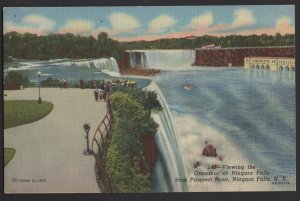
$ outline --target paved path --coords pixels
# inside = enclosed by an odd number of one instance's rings
[[[16,153],[14,157],[4,169],[4,193],[95,193],[100,192],[95,177],[94,166],[95,164],[93,156],[87,156],[83,155],[83,151],[86,147],[86,141],[84,137],[83,123],[90,123],[91,128],[90,133],[90,141],[98,125],[106,113],[105,102],[95,102],[92,89],[66,89],[42,88],[41,91],[42,100],[51,101],[54,105],[52,112],[42,119],[32,123],[4,130],[4,143],[5,147],[12,147],[16,149]],[[28,88],[24,90],[8,91],[4,91],[5,96],[3,100],[11,100],[16,99],[27,100],[38,99],[38,92],[37,88]],[[38,179],[45,179],[47,182],[37,182]],[[13,182],[13,178],[17,178],[18,182]],[[25,181],[30,179],[30,182]]]

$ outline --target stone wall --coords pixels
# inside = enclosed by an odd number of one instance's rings
[[[232,48],[210,49],[197,49],[196,52],[195,66],[222,66],[227,67],[230,63],[234,66],[244,66],[244,57],[254,56],[277,57],[295,57],[295,49],[294,45],[289,47],[269,47],[263,48],[265,47],[259,48],[261,47],[253,48]]]

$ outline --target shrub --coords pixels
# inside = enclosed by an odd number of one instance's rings
[[[4,84],[13,83],[13,84],[24,85],[22,86],[27,87],[31,85],[31,84],[27,76],[23,76],[23,75],[15,71],[9,71],[7,75],[4,78]]]
[[[116,85],[118,86],[114,87],[112,93],[117,92],[123,92],[127,94],[133,98],[141,104],[144,108],[149,110],[154,109],[162,109],[161,105],[157,98],[157,93],[154,91],[149,91],[143,90],[140,88],[128,87],[120,85]]]
[[[143,148],[140,139],[141,136],[148,135],[154,135],[157,131],[158,126],[151,117],[151,110],[145,109],[139,101],[128,94],[120,91],[115,91],[110,97],[110,102],[114,118],[114,122],[112,130],[112,140],[109,148],[107,154],[106,166],[108,173],[111,177],[119,192],[152,192],[151,185],[150,172],[143,174],[138,164],[144,163],[146,167],[148,165],[143,155]]]
[[[57,79],[54,79],[51,77],[47,78],[46,80],[42,80],[41,82],[41,86],[48,87],[58,87],[60,83],[61,82]]]

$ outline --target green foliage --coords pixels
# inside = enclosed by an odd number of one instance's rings
[[[61,80],[55,79],[51,78],[53,77],[49,77],[45,80],[42,80],[41,82],[41,86],[46,87],[59,87],[60,81]]]
[[[26,87],[30,86],[30,82],[28,78],[28,77],[23,76],[22,74],[18,73],[15,71],[9,71],[7,75],[4,78],[4,83],[11,83],[23,85],[25,87]]]
[[[107,155],[107,159],[106,164],[108,174],[112,177],[115,184],[119,192],[132,192],[130,193],[139,192],[152,192],[150,178],[150,174],[144,175],[140,173],[136,163],[129,163],[132,159],[127,155],[123,153],[117,145],[112,143],[109,148]]]
[[[154,135],[157,131],[158,126],[151,117],[151,110],[145,109],[137,99],[129,94],[121,91],[115,91],[110,97],[110,103],[114,118],[114,122],[112,130],[112,139],[107,155],[106,165],[108,173],[111,177],[119,192],[152,192],[150,174],[149,172],[145,175],[141,173],[138,164],[145,161],[143,157],[143,150],[140,141],[140,137],[146,134]]]
[[[215,44],[216,46],[227,47],[249,47],[272,46],[284,46],[295,45],[295,34],[286,34],[282,36],[281,34],[277,33],[275,36],[263,34],[261,35],[254,35],[256,34],[246,36],[238,35],[221,36],[219,37],[206,35],[192,38],[192,39],[183,38],[171,39],[162,39],[151,41],[142,41],[126,42],[122,42],[126,50],[127,49],[186,49],[199,48],[206,45]]]
[[[4,167],[10,162],[13,157],[15,153],[15,149],[13,148],[4,148]]]
[[[115,139],[114,137],[115,142],[121,146],[121,150],[125,153],[131,155],[132,152],[141,153],[141,145],[139,139],[140,135],[152,133],[152,134],[156,133],[157,125],[151,117],[151,111],[144,109],[140,103],[128,95],[122,92],[115,92],[110,96],[111,105],[114,117],[115,117],[114,128],[114,133]]]
[[[189,49],[198,48],[206,45],[213,44],[224,47],[245,47],[274,46],[295,45],[295,34],[288,34],[282,35],[278,33],[274,36],[265,34],[259,35],[254,35],[256,34],[246,36],[238,35],[221,36],[219,37],[206,35],[192,38],[162,39],[150,41],[119,42],[110,38],[107,33],[103,32],[98,34],[97,39],[91,36],[86,36],[74,35],[70,33],[64,34],[51,34],[47,36],[40,36],[28,33],[22,34],[15,32],[10,32],[3,35],[3,57],[5,61],[8,61],[9,55],[15,58],[28,59],[32,59],[47,60],[51,58],[70,58],[77,59],[88,58],[111,57],[118,59],[124,55],[125,49]]]
[[[53,108],[53,104],[49,102],[44,101],[40,104],[39,105],[38,101],[30,100],[7,100],[9,101],[4,101],[4,129],[21,125],[31,123],[40,119],[46,116],[51,112]]]
[[[117,92],[123,92],[129,95],[141,104],[144,108],[149,110],[154,109],[162,109],[162,108],[159,101],[157,99],[157,94],[155,91],[151,91],[143,90],[140,88],[133,88],[120,85],[119,85],[115,87],[114,86],[112,93]]]
[[[20,34],[16,32],[9,32],[9,33],[4,34],[3,40],[4,56],[7,62],[9,55],[15,58],[24,59],[30,59],[47,60],[51,58],[71,58],[75,59],[90,58],[109,57],[113,57],[117,59],[121,57],[124,53],[124,48],[119,42],[112,39],[108,37],[107,33],[99,33],[97,39],[91,36],[86,36],[74,35],[69,33],[65,34],[52,34],[45,36],[39,36],[35,34],[26,33],[24,34]]]

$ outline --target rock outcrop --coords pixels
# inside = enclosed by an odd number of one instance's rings
[[[205,146],[202,153],[203,156],[213,157],[217,157],[217,151],[215,147],[211,144],[209,144]]]
[[[141,161],[139,165],[141,172],[145,174],[151,171],[153,168],[154,167],[159,155],[159,152],[155,142],[154,135],[148,134],[144,135],[141,136],[140,141],[142,145],[143,150],[143,154],[145,161],[145,162]],[[146,161],[147,165],[145,164]]]

